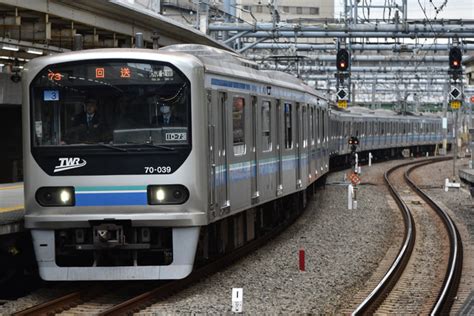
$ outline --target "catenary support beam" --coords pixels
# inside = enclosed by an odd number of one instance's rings
[[[448,51],[451,46],[448,44],[432,44],[426,45],[404,44],[379,44],[372,43],[368,44],[351,44],[351,49],[354,51],[384,51],[403,52],[426,51]],[[317,44],[295,43],[260,43],[251,48],[256,49],[269,49],[274,50],[281,49],[285,50],[290,49],[295,49],[299,51],[308,51],[329,50],[333,51],[337,49],[335,44]],[[469,44],[463,43],[461,47],[465,51],[474,51],[474,44]]]

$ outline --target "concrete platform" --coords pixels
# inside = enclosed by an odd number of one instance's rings
[[[474,197],[474,169],[460,169],[459,171],[459,175],[460,179],[468,183],[469,184],[471,196]]]
[[[0,235],[13,233],[18,232],[23,230],[24,207],[23,184],[22,182],[17,183],[0,184]]]
[[[473,185],[474,185],[474,169],[460,169],[459,172],[459,176],[461,179],[470,183]]]

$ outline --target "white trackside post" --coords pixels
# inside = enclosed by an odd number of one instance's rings
[[[445,181],[445,186],[444,188],[445,192],[448,192],[449,188],[458,188],[458,190],[461,186],[460,183],[455,182],[455,180],[452,181],[454,182],[450,182],[448,178],[446,178]]]
[[[235,313],[242,313],[243,309],[243,288],[233,288],[232,291],[232,312]]]
[[[352,184],[349,184],[348,187],[348,209],[351,210],[353,209],[353,193],[354,193]]]
[[[358,205],[357,198],[357,186],[353,188],[353,200],[352,204],[354,205],[352,205],[354,210],[358,209],[357,208],[357,203]]]
[[[371,153],[372,152],[369,152],[368,156],[369,160],[368,165],[370,168],[372,164],[372,159],[373,157]]]
[[[355,153],[355,172],[358,172],[358,155],[359,154]]]

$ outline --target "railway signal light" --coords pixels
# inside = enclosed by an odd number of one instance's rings
[[[339,49],[337,53],[336,64],[338,71],[347,71],[350,62],[349,59],[349,52],[345,49]]]
[[[452,47],[449,52],[449,66],[451,70],[460,70],[461,68],[462,54],[461,50],[457,47]]]
[[[359,141],[357,137],[352,136],[352,138],[351,136],[348,142],[350,144],[348,145],[357,146],[359,145]]]
[[[359,145],[359,141],[357,137],[352,136],[351,138],[350,136],[348,143],[350,146],[351,151],[350,156],[350,162],[351,166],[355,166],[356,164],[356,156],[355,158],[357,146]]]

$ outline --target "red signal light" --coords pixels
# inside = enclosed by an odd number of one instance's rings
[[[347,71],[349,66],[350,61],[350,57],[349,52],[345,49],[339,49],[337,53],[336,60],[336,64],[338,71]]]
[[[460,48],[456,47],[452,47],[449,52],[449,65],[451,70],[461,70],[462,52]]]

